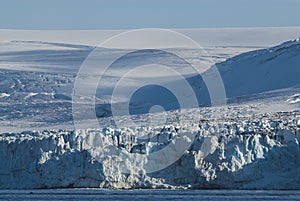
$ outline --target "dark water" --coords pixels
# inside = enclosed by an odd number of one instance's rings
[[[138,200],[144,200],[142,201],[151,200],[200,200],[223,201],[230,200],[300,200],[300,191],[251,191],[229,190],[109,190],[87,189],[63,189],[61,190],[57,189],[55,190],[0,190],[0,200],[71,200]]]

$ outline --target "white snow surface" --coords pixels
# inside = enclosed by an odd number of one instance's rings
[[[203,28],[181,29],[172,29],[175,31],[186,35],[194,40],[202,46],[221,46],[225,47],[232,46],[273,46],[279,43],[281,43],[290,39],[299,37],[300,27],[250,27],[248,28]],[[2,41],[10,41],[14,40],[23,41],[41,41],[61,43],[80,44],[91,46],[96,46],[113,36],[127,31],[129,30],[20,30],[0,29],[0,37]],[[134,44],[138,46],[140,44]]]
[[[0,42],[0,94],[1,114],[0,119],[1,131],[18,131],[34,129],[52,128],[58,126],[57,123],[62,124],[64,128],[72,128],[71,99],[76,74],[87,55],[92,51],[94,47],[78,45],[27,41]],[[200,56],[193,50],[176,50],[188,56],[188,61],[192,63],[202,62],[208,64],[209,59],[215,62],[223,80],[227,98],[233,98],[289,88],[299,87],[298,71],[299,55],[299,42],[294,40],[272,48],[254,51],[236,56],[235,55],[258,48],[241,46],[235,47],[206,47],[208,54]],[[108,71],[106,76],[102,79],[101,86],[96,95],[97,113],[98,117],[110,115],[109,101],[122,106],[125,94],[120,94],[112,99],[113,84],[119,79],[118,75],[130,68],[133,60],[138,64],[142,61],[138,60],[143,57],[143,61],[151,61],[152,58],[141,52],[137,56],[123,62],[121,68],[117,66],[115,70]],[[206,86],[200,76],[193,77],[183,63],[175,64],[170,59],[169,63],[180,70],[183,76],[186,76],[194,90],[200,105],[209,105],[210,101]],[[157,92],[156,88],[151,88],[132,99],[133,113],[145,113],[144,108],[148,107]],[[110,57],[120,50],[103,49],[103,59]],[[161,99],[171,110],[178,107],[173,100]],[[139,75],[132,75],[130,84],[138,86]],[[85,90],[89,90],[93,79],[86,78]],[[165,81],[178,84],[175,79],[164,74]],[[93,102],[93,97],[81,97],[82,102],[89,103]],[[167,59],[162,55],[156,55],[158,61]],[[147,73],[145,79],[151,79],[155,74]],[[88,107],[93,107],[85,103],[81,108]],[[149,103],[148,98],[153,98]]]
[[[254,51],[236,56],[218,64],[217,65],[224,83],[225,87],[227,90],[227,97],[233,97],[247,95],[276,90],[299,87],[300,82],[297,76],[300,72],[299,64],[300,62],[300,43],[298,39],[295,39],[270,48]]]
[[[46,128],[74,128],[72,120],[72,92],[76,75],[82,63],[88,54],[93,50],[94,46],[76,45],[72,44],[35,41],[13,41],[0,43],[0,113],[0,132],[4,132],[11,131],[18,132],[35,129],[42,130]],[[99,106],[96,113],[100,117],[105,116],[110,113],[107,102],[113,102],[122,104],[123,96],[117,96],[111,101],[111,93],[114,86],[111,86],[112,81],[119,79],[117,75],[121,72],[126,71],[131,67],[124,62],[122,67],[108,72],[109,73],[101,84],[101,89],[96,98],[96,102]],[[179,50],[188,57],[190,62],[206,62],[210,59],[216,62],[224,61],[228,58],[246,51],[254,50],[257,47],[206,47],[208,55],[203,55],[199,58],[196,50]],[[108,59],[121,50],[107,49],[103,49],[103,60]],[[91,103],[94,97],[81,97],[82,102],[87,103]],[[85,84],[86,90],[89,90],[89,86],[93,84],[88,77]],[[186,76],[189,76],[190,72],[182,68],[181,72]],[[154,90],[143,97],[154,97]],[[148,73],[146,79],[151,79],[154,75]],[[165,59],[163,56],[158,55],[157,61]],[[165,76],[164,80],[175,80],[171,77]],[[139,96],[136,101],[140,103],[144,101]],[[92,107],[92,105],[84,104],[81,108],[88,107]],[[134,61],[139,63],[139,57],[137,56]],[[137,77],[131,77],[134,84]],[[151,56],[144,59],[151,61]],[[175,64],[179,68],[183,64]],[[142,107],[138,105],[136,110]],[[144,56],[141,52],[139,56]],[[83,116],[83,120],[88,118]],[[173,104],[169,103],[170,107]]]
[[[205,47],[210,56],[204,55],[198,56],[194,50],[178,50],[189,56],[190,63],[207,62],[211,59],[216,65],[224,82],[229,105],[217,107],[200,107],[201,121],[195,122],[196,112],[192,109],[182,108],[184,123],[179,125],[176,121],[179,111],[173,103],[167,99],[162,99],[171,109],[167,113],[169,118],[165,125],[138,127],[114,127],[107,102],[111,99],[111,81],[119,78],[111,71],[102,84],[105,88],[96,95],[96,110],[100,128],[90,128],[89,123],[89,116],[83,113],[81,123],[84,129],[74,129],[72,114],[72,92],[76,74],[87,55],[93,50],[94,46],[38,41],[6,41],[0,43],[0,134],[0,189],[30,188],[98,187],[109,188],[192,188],[267,189],[300,189],[300,145],[299,80],[300,44],[298,39],[286,42],[273,48],[261,49],[275,41],[281,42],[291,32],[274,29],[266,31],[261,29],[257,31],[262,35],[275,31],[277,40],[270,39],[269,44],[260,38],[255,42],[255,46],[248,46],[251,42],[238,46],[229,46],[230,42],[240,33],[248,33],[245,37],[250,37],[254,30],[238,30],[236,34],[227,30],[225,37],[230,37],[222,44]],[[147,157],[181,139],[192,144],[180,159],[166,168],[156,172],[148,172]],[[126,116],[120,118],[131,118],[137,121],[147,121],[149,117],[142,109],[146,106],[144,98],[157,97],[157,91],[151,89],[132,100],[133,110],[138,115]],[[192,85],[201,106],[210,105],[205,85],[199,76],[193,76],[183,68],[182,73]],[[92,97],[81,97],[83,111],[91,105]],[[121,50],[109,49],[100,49],[109,58]],[[123,97],[114,97],[113,103],[122,104]],[[166,76],[166,82],[177,82],[174,79]],[[122,70],[126,71],[130,64],[125,63]],[[135,59],[143,57],[144,52],[140,52]],[[121,166],[130,171],[123,173]],[[158,60],[165,59],[162,55],[158,55]],[[91,84],[87,78],[87,90]],[[147,74],[146,78],[151,80],[151,74]],[[187,131],[193,136],[184,136]],[[153,137],[140,138],[140,135]],[[132,76],[133,84],[136,77]],[[182,66],[175,63],[175,67]],[[160,112],[153,115],[160,116]]]

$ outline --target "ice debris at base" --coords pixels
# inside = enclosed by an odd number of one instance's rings
[[[242,118],[221,120],[213,119],[202,119],[199,125],[183,128],[170,125],[162,127],[112,129],[112,128],[77,130],[61,130],[27,131],[20,133],[4,133],[0,135],[0,189],[27,188],[54,188],[77,187],[124,188],[195,188],[199,189],[208,188],[253,189],[300,189],[300,124],[298,112],[282,112],[273,114],[259,114],[250,121]],[[155,172],[147,172],[147,162],[146,157],[168,146],[181,137],[185,137],[186,142],[191,142],[189,149],[175,162],[166,168]],[[191,131],[192,137],[182,136],[183,131]],[[121,166],[129,171],[124,173]],[[132,157],[136,160],[126,160]]]

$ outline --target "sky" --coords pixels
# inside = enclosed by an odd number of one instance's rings
[[[92,30],[151,28],[210,28],[233,27],[277,27],[300,26],[300,0],[104,0],[23,0],[0,0],[0,29],[53,30]]]

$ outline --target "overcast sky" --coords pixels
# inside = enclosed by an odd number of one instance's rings
[[[269,27],[292,26],[300,26],[300,0],[147,0],[54,0],[0,0],[0,29],[55,29],[59,30],[72,29],[122,29],[145,28],[199,28],[222,27]]]

